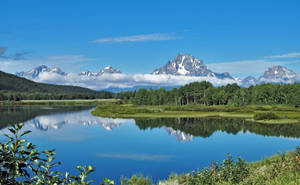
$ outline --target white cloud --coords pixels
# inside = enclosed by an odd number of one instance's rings
[[[167,33],[155,33],[151,34],[145,34],[128,36],[120,37],[115,37],[101,38],[93,41],[93,42],[98,43],[112,43],[129,42],[138,42],[153,41],[157,41],[170,40],[179,39],[180,37],[173,36],[173,34]]]
[[[286,58],[296,58],[300,57],[300,52],[297,52],[293,53],[289,53],[280,55],[268,56],[264,58],[267,58],[272,59],[276,59],[281,58],[279,59]]]
[[[54,73],[48,72],[44,72],[39,75],[38,79],[32,79],[39,82],[66,85],[72,85],[90,88],[90,89],[99,90],[113,87],[122,88],[129,88],[137,86],[179,86],[187,84],[192,82],[199,81],[208,81],[217,86],[225,85],[229,83],[239,83],[239,81],[230,79],[225,79],[223,80],[215,78],[209,77],[184,76],[166,75],[139,74],[130,75],[126,74],[104,74],[97,77],[81,76],[77,74],[73,73],[69,73],[65,76]]]

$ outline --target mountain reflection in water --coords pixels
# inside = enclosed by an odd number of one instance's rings
[[[110,131],[113,129],[118,127],[122,124],[132,120],[124,119],[119,119],[105,118],[92,116],[90,113],[91,110],[83,110],[85,111],[72,112],[59,114],[49,115],[38,116],[35,118],[31,120],[25,122],[25,124],[29,124],[30,125],[34,128],[44,131],[47,131],[48,129],[52,129],[56,130],[67,124],[81,124],[85,126],[94,125],[100,125],[107,130]]]
[[[44,108],[37,109],[41,112],[40,116],[36,109],[32,109],[35,111],[30,111],[27,109],[22,109],[18,109],[9,114],[3,111],[0,114],[4,115],[7,121],[11,117],[19,116],[18,120],[24,120],[24,123],[32,127],[41,131],[47,131],[50,129],[57,130],[61,128],[65,125],[74,124],[80,124],[84,126],[96,125],[100,125],[109,132],[125,123],[135,123],[140,130],[143,130],[156,128],[160,128],[164,130],[170,135],[174,136],[179,141],[192,141],[196,137],[200,137],[205,138],[209,137],[218,131],[225,132],[229,134],[236,134],[240,132],[244,133],[248,132],[266,136],[286,137],[299,138],[300,136],[300,125],[294,124],[263,124],[248,122],[244,119],[230,118],[167,118],[145,119],[120,119],[106,118],[94,116],[91,113],[92,108],[85,108],[85,110],[76,108],[75,110],[68,108],[64,111],[57,109],[48,109],[46,112]]]
[[[42,131],[47,131],[50,129],[58,130],[67,124],[80,124],[85,126],[96,125],[101,125],[102,127],[108,131],[110,131],[121,126],[121,124],[127,123],[130,122],[134,122],[134,119],[120,119],[96,117],[91,115],[91,110],[86,110],[82,111],[70,112],[67,113],[38,116],[33,119],[26,121],[25,124],[27,124],[34,128],[39,130]],[[193,139],[193,135],[187,134],[178,130],[176,130],[170,127],[163,127],[163,128],[169,135],[173,135],[179,141],[190,141]]]

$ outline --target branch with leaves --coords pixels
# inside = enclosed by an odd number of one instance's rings
[[[23,136],[28,134],[32,131],[26,130],[28,131],[20,132],[24,125],[21,123],[7,129],[12,133],[10,134],[4,134],[9,140],[5,143],[0,143],[0,184],[13,185],[25,185],[30,184],[43,185],[47,184],[52,185],[52,184],[69,185],[87,185],[91,184],[94,180],[88,180],[88,175],[96,170],[93,166],[77,166],[76,168],[81,173],[77,176],[72,176],[67,172],[63,173],[53,170],[54,167],[60,165],[61,163],[56,161],[56,154],[54,148],[53,150],[37,151],[36,146],[24,139],[23,140]],[[103,182],[100,183],[100,185],[114,185],[114,181],[104,178]]]

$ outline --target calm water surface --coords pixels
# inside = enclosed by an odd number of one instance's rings
[[[122,176],[130,176],[136,173],[140,173],[150,176],[155,180],[167,178],[171,172],[182,173],[207,166],[214,160],[222,161],[228,152],[236,157],[241,156],[248,161],[256,161],[280,151],[284,152],[293,149],[300,144],[300,125],[265,125],[249,123],[241,119],[223,119],[211,118],[201,119],[197,118],[175,119],[154,119],[150,120],[116,119],[96,117],[91,115],[92,107],[0,107],[0,135],[6,132],[7,123],[25,122],[25,128],[34,131],[26,138],[42,149],[50,149],[55,148],[57,152],[57,157],[62,164],[59,170],[75,172],[74,167],[79,164],[84,165],[92,164],[97,169],[90,177],[99,180],[105,177],[117,180]],[[5,138],[1,137],[1,142]]]

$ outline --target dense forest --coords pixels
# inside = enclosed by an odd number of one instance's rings
[[[256,104],[282,104],[300,106],[300,83],[290,84],[264,84],[243,88],[235,84],[229,84],[225,86],[215,87],[209,82],[204,81],[202,82],[194,82],[181,87],[170,90],[166,90],[163,88],[156,90],[152,89],[148,90],[144,88],[137,91],[129,92],[122,92],[117,94],[115,97],[121,99],[125,102],[130,102],[139,105],[163,105],[167,104],[174,105],[202,104],[207,105],[239,105],[237,106]]]
[[[104,92],[98,92],[90,89],[79,87],[74,86],[54,85],[50,84],[38,83],[6,73],[0,71],[0,101],[6,100],[15,101],[26,99],[39,100],[43,99],[44,100],[51,100],[74,99],[84,99],[107,98],[113,98],[113,93],[102,91]]]

